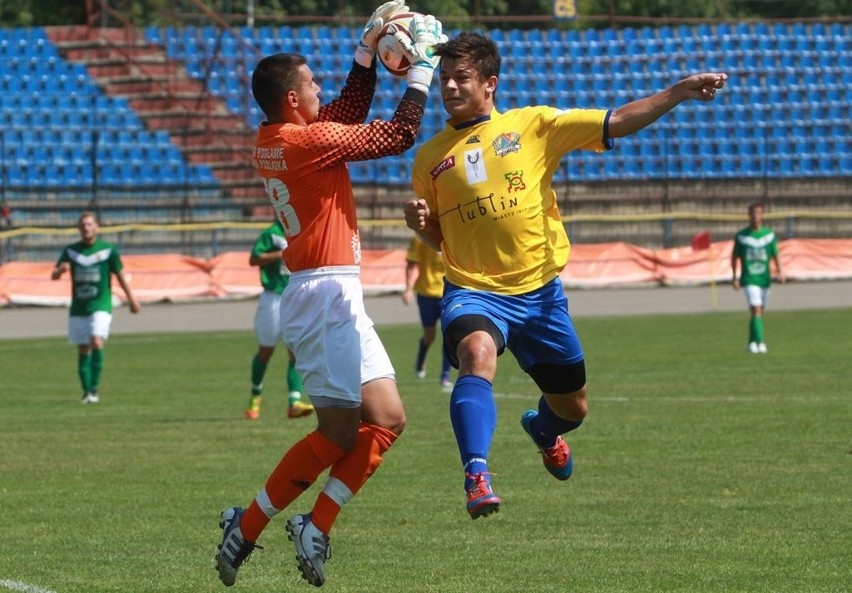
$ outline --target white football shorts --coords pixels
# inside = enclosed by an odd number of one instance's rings
[[[112,314],[105,311],[97,311],[87,316],[69,316],[68,327],[68,339],[69,343],[79,345],[85,345],[90,343],[93,336],[99,337],[104,340],[108,339],[112,318]]]
[[[748,303],[750,307],[757,307],[766,308],[770,290],[759,286],[751,285],[747,285],[742,287]]]
[[[274,348],[281,339],[280,308],[281,295],[265,289],[260,295],[258,301],[254,321],[254,329],[259,345],[266,347]]]
[[[282,297],[280,314],[283,338],[295,354],[297,371],[302,375],[305,391],[315,406],[353,408],[361,404],[361,385],[379,378],[394,378],[395,372],[389,357],[364,307],[362,287],[357,266],[335,266],[293,273]]]

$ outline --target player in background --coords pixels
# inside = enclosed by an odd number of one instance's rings
[[[569,243],[551,184],[553,174],[565,153],[580,149],[603,152],[613,147],[613,139],[632,134],[655,121],[684,100],[711,101],[728,77],[720,72],[693,75],[662,91],[615,109],[561,109],[540,105],[499,112],[494,108],[501,60],[496,45],[487,37],[466,31],[434,51],[441,58],[440,77],[443,105],[450,116],[449,125],[417,150],[412,174],[415,197],[404,206],[405,221],[427,244],[442,252],[446,274],[441,323],[445,347],[459,373],[451,396],[450,415],[463,466],[468,512],[473,519],[498,511],[502,500],[493,492],[487,459],[498,417],[492,389],[498,357],[507,347],[540,390],[538,409],[525,411],[520,422],[542,456],[545,468],[560,481],[568,479],[572,471],[571,451],[561,435],[578,428],[587,414],[587,393],[584,354],[573,326],[559,274],[568,261]]]
[[[259,345],[251,363],[251,393],[248,407],[245,412],[247,418],[251,420],[259,418],[262,399],[263,381],[269,362],[281,337],[280,316],[280,306],[281,296],[289,280],[289,272],[283,260],[283,250],[288,246],[280,221],[277,220],[259,234],[253,246],[249,260],[250,265],[260,267],[260,279],[263,290],[259,297],[254,320],[254,329]],[[300,400],[303,389],[302,379],[295,367],[295,358],[288,348],[288,369],[287,374],[288,396],[288,418],[296,418],[310,415],[313,411],[313,406]]]
[[[404,47],[412,66],[406,75],[407,87],[392,118],[365,123],[378,79],[375,58],[378,34],[384,21],[409,9],[399,0],[380,5],[364,28],[350,73],[338,98],[323,106],[319,101],[320,88],[302,55],[277,53],[259,61],[252,76],[252,92],[267,119],[259,128],[253,158],[289,242],[283,257],[292,277],[282,296],[281,318],[283,339],[291,348],[317,416],[318,427],[287,450],[247,509],[232,507],[222,512],[222,541],[215,559],[221,581],[230,587],[235,582],[238,571],[272,518],[290,505],[329,467],[329,476],[310,513],[294,515],[286,524],[303,578],[317,587],[325,582],[325,562],[330,556],[329,534],[340,511],[379,466],[384,455],[404,429],[406,417],[391,361],[365,311],[359,273],[361,251],[354,196],[346,162],[368,160],[402,153],[415,143],[437,59],[432,56],[431,47],[444,39],[440,23],[431,16],[416,16],[410,24],[413,41]]]
[[[422,335],[418,344],[418,350],[415,362],[415,373],[420,380],[426,377],[425,362],[428,351],[435,339],[437,332],[437,324],[441,314],[441,299],[443,292],[444,269],[441,254],[427,246],[415,235],[412,239],[406,256],[405,287],[402,297],[403,302],[408,306],[416,298],[422,329]],[[447,391],[453,388],[450,378],[450,361],[443,350],[440,380],[442,388]]]
[[[72,293],[68,327],[69,343],[77,345],[78,354],[77,365],[78,374],[83,391],[81,404],[99,403],[100,399],[98,390],[104,365],[104,343],[108,339],[112,318],[112,300],[111,275],[115,276],[124,291],[131,313],[139,313],[140,308],[122,271],[123,267],[118,250],[114,246],[98,237],[98,224],[95,214],[91,212],[83,212],[78,219],[79,241],[64,247],[52,272],[51,278],[58,281],[66,271],[71,273]]]
[[[749,225],[738,232],[735,237],[731,258],[731,264],[733,276],[733,288],[737,290],[742,287],[750,309],[748,349],[751,353],[767,353],[767,348],[764,338],[763,314],[768,300],[772,278],[770,262],[774,260],[778,282],[784,283],[786,279],[782,270],[776,238],[774,233],[770,228],[763,226],[764,209],[762,204],[755,203],[748,206]]]

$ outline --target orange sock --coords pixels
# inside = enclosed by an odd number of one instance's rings
[[[312,522],[322,531],[328,535],[343,505],[354,496],[382,462],[382,456],[390,447],[398,436],[393,432],[377,425],[362,423],[359,429],[355,446],[332,466],[328,481],[318,497],[312,512]]]
[[[273,516],[281,511],[313,484],[319,474],[343,457],[343,452],[338,446],[315,430],[296,443],[287,451],[269,477],[264,487],[246,510],[241,520],[240,526],[245,539],[252,542],[256,541]]]

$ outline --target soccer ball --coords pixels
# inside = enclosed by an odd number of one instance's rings
[[[405,77],[411,65],[398,40],[394,37],[395,33],[402,32],[413,40],[409,30],[409,25],[413,17],[419,13],[406,12],[394,16],[385,23],[379,34],[377,45],[377,54],[380,61],[391,74],[398,77]]]

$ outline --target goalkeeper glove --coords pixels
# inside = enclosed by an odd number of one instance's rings
[[[362,32],[355,56],[355,60],[361,65],[369,68],[372,64],[377,48],[378,36],[384,24],[394,16],[401,13],[408,12],[408,7],[404,4],[404,0],[392,0],[383,4],[376,9],[366,24]]]
[[[402,48],[411,65],[407,75],[408,86],[427,93],[433,76],[434,70],[438,65],[440,58],[434,55],[434,45],[447,42],[448,38],[442,32],[442,24],[433,15],[416,15],[409,24],[409,32],[410,36],[401,31],[394,34]]]

